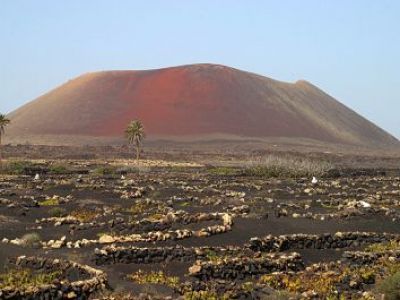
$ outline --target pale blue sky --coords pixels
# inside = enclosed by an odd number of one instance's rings
[[[396,136],[400,136],[400,0],[273,0],[198,0],[120,1],[82,0],[0,0],[0,112],[9,112],[54,87],[84,72],[113,69],[144,69],[202,62],[219,63],[254,72],[285,81],[308,80]]]

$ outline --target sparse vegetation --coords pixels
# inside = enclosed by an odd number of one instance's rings
[[[296,178],[316,176],[323,176],[328,171],[333,168],[332,164],[325,161],[315,161],[310,159],[285,156],[278,156],[272,155],[262,160],[250,162],[243,172],[247,175],[252,176],[271,178],[269,177],[284,178]]]
[[[80,210],[75,210],[70,213],[70,215],[76,218],[81,222],[85,223],[93,221],[97,216],[98,215],[95,211],[84,209],[78,209]]]
[[[61,164],[52,164],[49,169],[50,173],[55,174],[66,174],[64,173],[68,172],[68,170],[66,166]]]
[[[168,286],[172,288],[176,288],[179,286],[179,282],[180,282],[178,277],[168,276],[163,272],[162,271],[146,273],[140,270],[138,272],[128,275],[128,279],[140,284],[144,284],[148,283],[153,284],[162,284]]]
[[[39,205],[42,206],[56,206],[60,204],[59,201],[60,200],[56,197],[51,197],[39,202]]]
[[[398,241],[391,241],[387,243],[379,243],[370,245],[365,248],[365,251],[372,252],[379,252],[391,250],[400,250],[400,245]]]
[[[240,175],[243,173],[240,169],[232,167],[221,166],[219,167],[214,167],[210,169],[209,168],[209,173],[213,175],[222,176],[233,176]]]
[[[378,290],[380,292],[384,294],[385,300],[399,300],[400,298],[400,272],[397,272],[380,283]]]
[[[51,208],[48,212],[51,217],[62,217],[67,215],[67,213],[66,209],[59,207],[54,207],[52,208]]]
[[[222,296],[218,295],[215,291],[209,291],[202,290],[198,291],[190,291],[185,293],[184,295],[184,299],[187,300],[201,300],[205,299],[210,300],[228,300],[229,298],[229,296]]]
[[[358,299],[365,292],[362,299],[395,291],[397,287],[396,276],[390,277],[400,271],[398,256],[399,242],[393,225],[381,223],[382,215],[398,220],[398,178],[390,175],[377,176],[369,174],[360,176],[341,174],[339,178],[328,177],[313,183],[309,174],[316,176],[323,173],[309,173],[312,168],[306,165],[313,159],[299,159],[308,167],[294,171],[287,166],[292,162],[284,157],[284,169],[276,169],[273,175],[264,170],[259,177],[246,176],[251,168],[271,166],[262,160],[247,165],[240,162],[233,162],[231,167],[174,167],[170,164],[159,166],[150,161],[127,167],[122,160],[70,161],[66,164],[64,159],[57,163],[40,160],[9,162],[15,171],[25,176],[3,176],[0,201],[4,208],[0,222],[12,224],[16,234],[6,230],[2,240],[6,251],[15,247],[33,247],[24,251],[44,256],[47,251],[55,257],[59,254],[71,261],[80,261],[87,251],[95,250],[95,264],[114,271],[119,267],[118,263],[131,263],[146,269],[119,279],[126,282],[110,281],[115,292],[103,299],[116,299],[115,289],[119,285],[126,287],[128,281],[143,284],[132,292],[132,299],[139,293],[146,293],[155,299],[163,293],[174,298],[180,295],[184,299],[239,299],[249,297],[271,299],[308,298],[335,300]],[[331,242],[323,239],[319,247],[312,236],[300,237],[308,249],[317,256],[320,249],[333,249],[339,245],[337,251],[324,251],[324,263],[307,264],[307,251],[303,253],[304,269],[299,257],[299,268],[294,270],[282,260],[279,253],[276,257],[268,251],[296,251],[296,237],[289,243],[275,231],[291,234],[295,224],[292,219],[323,228],[328,225],[321,216],[329,218],[329,230],[335,238]],[[371,217],[371,224],[378,224],[376,239],[354,233],[354,241],[348,242],[346,234],[335,236],[333,231],[343,230],[342,225],[336,226],[343,219],[354,227]],[[279,217],[279,228],[271,228],[271,247],[263,238],[261,228],[255,240],[250,240],[251,229],[266,225],[265,219]],[[274,272],[258,272],[259,265],[254,265],[253,258],[263,258],[268,255],[264,261],[277,259],[282,267]],[[218,238],[225,248],[202,242],[215,234],[221,236],[208,239],[213,244]],[[152,171],[143,175],[138,168],[151,165]],[[362,198],[371,205],[371,210],[361,207]],[[349,251],[342,261],[336,260],[342,251]],[[258,253],[258,239],[263,241],[265,248]],[[97,174],[111,174],[116,176],[89,176],[94,169]],[[43,170],[38,181],[33,178],[37,170]],[[62,276],[76,278],[68,269]],[[352,264],[352,255],[360,255],[359,259]],[[371,242],[388,241],[393,241],[366,246]],[[269,176],[283,177],[278,180],[268,180]],[[369,251],[369,254],[356,253],[352,250]],[[225,229],[233,232],[227,237]],[[369,225],[359,228],[368,231]],[[237,235],[243,241],[237,242]],[[210,265],[220,268],[216,271]],[[306,228],[311,234],[313,229]],[[59,219],[49,217],[67,217]]]
[[[39,234],[37,233],[28,233],[23,236],[22,235],[21,241],[22,239],[23,246],[28,247],[34,247],[38,245],[41,240],[41,238]]]
[[[3,164],[2,172],[4,173],[17,175],[24,174],[27,169],[33,167],[33,163],[29,161],[8,161],[7,163]]]
[[[116,173],[117,168],[112,166],[100,166],[93,170],[93,173],[97,175],[103,175],[101,176],[108,175],[115,175]]]
[[[23,289],[27,288],[40,287],[40,286],[54,283],[55,280],[59,278],[62,273],[61,271],[57,271],[41,273],[36,273],[29,269],[9,269],[6,273],[0,274],[0,288],[8,288],[17,289],[15,288]]]

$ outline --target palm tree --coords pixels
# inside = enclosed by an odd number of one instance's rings
[[[128,126],[125,132],[129,144],[135,144],[136,150],[136,160],[138,161],[140,157],[140,152],[141,144],[144,138],[145,138],[145,134],[143,125],[140,120],[133,120]]]
[[[3,114],[0,114],[0,165],[2,162],[2,153],[1,148],[2,140],[2,136],[5,132],[5,128],[10,122],[10,120],[6,118],[7,117]]]

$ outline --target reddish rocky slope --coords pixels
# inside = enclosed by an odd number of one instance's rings
[[[33,136],[38,135],[112,137],[122,136],[128,122],[133,119],[140,119],[144,124],[149,137],[194,136],[204,136],[210,134],[235,135],[243,137],[284,137],[307,138],[336,143],[389,145],[396,144],[397,140],[387,133],[351,110],[308,82],[285,83],[247,72],[219,65],[200,64],[145,71],[113,71],[89,73],[72,80],[14,111],[9,116],[13,122],[9,128],[9,136]]]

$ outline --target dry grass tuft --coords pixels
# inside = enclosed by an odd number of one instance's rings
[[[333,169],[333,165],[326,161],[316,160],[305,158],[290,156],[283,156],[272,155],[257,160],[253,160],[247,163],[244,171],[245,175],[263,177],[292,178],[296,178],[316,176],[322,176],[332,169]]]

